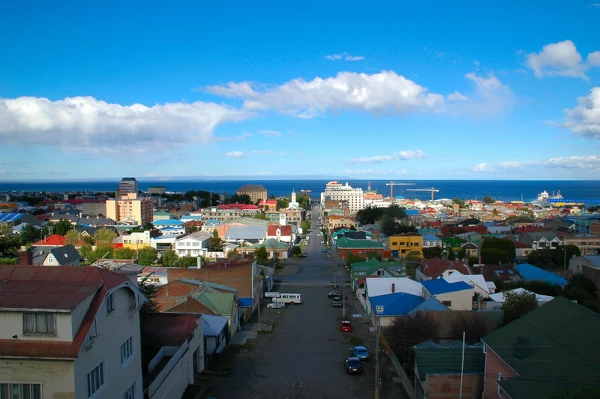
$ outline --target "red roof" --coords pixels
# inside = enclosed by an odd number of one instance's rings
[[[421,261],[420,265],[422,273],[428,277],[434,279],[440,277],[446,270],[453,269],[457,270],[463,274],[468,275],[472,274],[466,265],[460,260],[450,261],[437,258],[430,259]]]
[[[162,313],[151,315],[148,320],[142,327],[142,331],[145,337],[149,337],[154,342],[162,346],[180,346],[188,339],[192,337],[197,326],[199,317],[190,315]]]
[[[277,236],[277,229],[280,229],[280,236],[291,236],[292,234],[292,227],[289,225],[282,226],[278,225],[269,225],[268,227],[267,236]]]
[[[55,234],[54,234],[45,239],[46,240],[41,240],[32,245],[36,246],[62,246],[66,245],[66,237],[61,235]]]
[[[223,205],[218,205],[218,209],[222,209],[226,210],[230,209],[249,210],[258,210],[258,206],[250,204],[221,204]]]
[[[0,291],[0,307],[32,309],[73,309],[79,303],[93,293],[94,297],[88,308],[87,312],[73,340],[67,341],[0,339],[0,357],[25,357],[73,359],[77,358],[80,350],[101,305],[107,291],[128,281],[126,276],[107,270],[95,267],[80,267],[76,266],[50,267],[0,265],[0,281],[4,282]]]

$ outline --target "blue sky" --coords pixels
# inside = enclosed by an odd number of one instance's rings
[[[0,180],[53,180],[115,178],[132,175],[139,178],[181,176],[252,176],[268,178],[303,175],[363,179],[596,179],[600,178],[600,40],[596,21],[600,20],[600,3],[578,1],[360,2],[259,2],[135,2],[2,2],[0,12]]]

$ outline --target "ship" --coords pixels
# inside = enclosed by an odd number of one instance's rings
[[[547,191],[543,191],[542,193],[538,194],[537,201],[541,203],[546,202],[550,199],[557,200],[562,199],[564,198],[558,190],[556,194],[553,192],[551,196]]]

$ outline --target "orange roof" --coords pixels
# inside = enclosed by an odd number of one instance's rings
[[[46,240],[41,240],[33,244],[35,246],[62,246],[66,245],[66,237],[61,235],[55,234],[54,234],[45,239]]]
[[[269,225],[267,235],[270,236],[277,236],[276,232],[278,228],[279,228],[281,232],[280,236],[291,236],[292,232],[292,227],[289,225],[282,226],[278,225]]]

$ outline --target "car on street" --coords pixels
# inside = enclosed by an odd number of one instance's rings
[[[355,357],[363,361],[366,361],[370,359],[370,354],[366,348],[367,347],[361,346],[355,346],[350,348],[350,353],[352,357]]]
[[[351,332],[353,331],[352,326],[350,321],[345,320],[340,322],[340,327],[339,327],[341,332]]]
[[[322,251],[324,253],[328,252],[327,251],[327,248],[323,248]]]
[[[343,305],[343,299],[341,295],[339,295],[333,297],[332,306],[335,307],[342,307]]]
[[[342,294],[340,292],[336,291],[332,291],[330,292],[329,292],[327,296],[329,297],[327,298],[332,298],[336,296],[341,296]]]
[[[345,364],[345,369],[348,374],[362,374],[363,372],[363,367],[361,362],[359,358],[355,357],[350,357],[345,360],[344,366]]]
[[[278,300],[274,300],[274,301],[267,304],[267,308],[272,309],[283,309],[286,307],[285,303],[277,298],[276,299]]]

